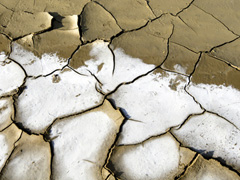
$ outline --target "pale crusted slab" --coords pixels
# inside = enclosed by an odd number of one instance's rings
[[[73,179],[87,179],[102,180],[102,168],[104,164],[107,157],[108,152],[116,138],[116,134],[118,133],[120,126],[124,118],[118,110],[113,109],[110,103],[106,100],[103,105],[98,108],[74,117],[64,119],[55,123],[52,127],[50,132],[50,136],[53,140],[52,141],[54,149],[53,170],[53,178],[58,180]]]
[[[20,130],[14,125],[12,125],[10,126],[2,132],[0,132],[0,166],[0,171],[2,171],[2,169],[4,166],[7,160],[11,154],[15,146],[15,142],[19,139],[21,134],[21,130]],[[2,179],[1,175],[0,173],[0,178]]]
[[[205,113],[202,115],[192,117],[179,129],[173,130],[173,132],[180,141],[181,141],[183,145],[193,148],[202,153],[208,154],[212,154],[213,157],[217,158],[219,157],[224,160],[227,164],[231,166],[235,169],[239,171],[240,169],[240,131],[234,126],[228,122],[224,119],[214,114],[209,113]]]
[[[116,172],[115,173],[120,179],[127,180],[147,180],[145,179],[159,180],[174,179],[175,176],[178,170],[179,164],[179,144],[175,140],[170,134],[166,134],[159,137],[150,139],[142,144],[131,146],[124,146],[116,147],[113,152],[110,160],[112,165]]]
[[[121,86],[117,91],[110,96],[115,102],[117,107],[123,108],[127,115],[130,119],[125,123],[123,127],[123,131],[117,144],[131,144],[135,143],[140,142],[154,135],[163,133],[173,126],[176,126],[182,123],[190,114],[195,113],[201,113],[202,110],[189,95],[185,92],[184,87],[186,83],[187,78],[178,74],[170,73],[163,71],[155,72],[143,77],[131,84]]]
[[[199,155],[197,159],[191,167],[189,168],[184,176],[179,179],[182,180],[198,180],[202,179],[213,180],[239,180],[240,178],[236,173],[232,171],[225,167],[221,166],[221,164],[220,163],[216,161],[211,159],[209,160],[204,159],[203,157]]]
[[[222,24],[214,18],[211,15],[207,14],[198,8],[194,6],[191,6],[188,8],[180,14],[180,18],[176,17],[176,18],[173,23],[174,23],[174,32],[172,37],[171,40],[172,41],[187,47],[187,48],[191,49],[196,52],[203,51],[208,51],[212,48],[219,45],[232,40],[238,37],[231,32]]]
[[[16,143],[16,147],[7,164],[3,170],[3,172],[1,178],[3,180],[7,180],[9,179],[14,180],[18,180],[20,176],[23,180],[48,180],[50,177],[51,172],[50,170],[51,154],[50,147],[49,143],[45,142],[41,136],[29,135],[25,133],[24,132],[20,140]]]
[[[103,96],[95,90],[95,85],[96,81],[94,77],[90,76],[83,76],[78,74],[67,68],[66,67],[63,71],[54,73],[50,76],[44,77],[40,77],[36,79],[28,79],[26,82],[26,88],[16,101],[16,121],[21,123],[27,128],[28,128],[34,132],[43,132],[53,121],[55,119],[59,117],[65,116],[84,111],[97,105],[101,104]]]
[[[25,74],[24,72],[18,64],[10,60],[7,60],[3,62],[0,62],[0,96],[12,95],[17,92],[17,89],[23,84],[25,76]]]
[[[1,131],[12,123],[12,120],[10,119],[14,118],[14,113],[13,100],[10,96],[9,98],[4,98],[0,99],[0,131]]]

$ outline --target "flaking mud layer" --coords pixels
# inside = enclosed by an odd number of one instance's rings
[[[239,41],[239,0],[228,1],[220,0],[209,1],[205,0],[171,0],[167,1],[157,0],[92,0],[79,1],[75,0],[22,0],[18,1],[0,0],[0,180],[36,179],[43,180],[77,179],[86,180],[134,180],[223,179],[240,179],[240,147],[240,110],[239,106],[240,98]]]

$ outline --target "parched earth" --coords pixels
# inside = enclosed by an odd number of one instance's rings
[[[167,0],[80,0],[0,0],[0,180],[155,180],[240,180],[240,22],[240,0]]]

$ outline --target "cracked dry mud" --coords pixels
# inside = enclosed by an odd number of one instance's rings
[[[240,24],[240,1],[236,0],[227,1],[223,0],[171,0],[167,1],[159,0],[78,0],[0,0],[0,180],[80,180],[228,180],[240,180]]]

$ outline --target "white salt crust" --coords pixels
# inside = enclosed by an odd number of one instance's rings
[[[226,161],[227,164],[231,166],[235,169],[239,171],[240,169],[240,131],[233,125],[224,119],[214,114],[209,113],[205,113],[202,115],[195,116],[191,118],[178,130],[174,130],[173,132],[176,136],[184,145],[195,149],[200,152],[205,151],[205,153],[212,153],[215,158],[220,158]]]
[[[25,76],[25,74],[24,72],[18,64],[10,60],[6,60],[2,62],[0,60],[0,97],[3,96],[12,95],[17,92],[17,89],[23,84]]]
[[[104,101],[104,105],[96,109],[83,114],[62,120],[55,123],[51,129],[50,137],[53,139],[54,152],[53,165],[53,178],[60,180],[70,179],[97,180],[102,180],[102,168],[105,162],[109,150],[114,141],[119,130],[119,128],[124,118],[122,117],[120,112],[114,109],[108,101]]]
[[[143,74],[144,74],[151,70],[155,68],[155,65],[151,65],[143,63],[141,59],[131,57],[126,54],[122,50],[118,48],[113,51],[115,55],[115,62],[114,62],[112,53],[108,47],[109,43],[102,41],[96,41],[92,43],[92,50],[90,51],[90,55],[95,57],[85,62],[85,66],[80,67],[76,70],[81,73],[86,74],[90,73],[86,70],[89,70],[96,75],[103,85],[99,84],[99,88],[105,93],[107,93],[113,90],[120,84],[124,82],[128,82]],[[98,72],[98,66],[103,63],[102,69]]]
[[[41,56],[41,58],[38,57],[34,55],[35,54],[31,52],[26,50],[20,45],[14,42],[12,45],[12,51],[10,55],[10,59],[11,58],[18,62],[25,70],[28,76],[35,76],[46,75],[52,72],[57,69],[61,69],[63,66],[67,64],[66,60],[62,58],[59,58],[56,53],[49,54],[46,53]]]
[[[50,76],[44,77],[40,77],[36,79],[32,78],[28,79],[25,84],[26,88],[16,101],[16,121],[22,123],[24,127],[28,128],[34,132],[38,133],[42,132],[52,123],[54,119],[65,116],[81,112],[100,104],[102,103],[103,96],[95,90],[96,79],[92,76],[83,76],[78,74],[67,68],[64,71],[57,72]]]
[[[7,54],[6,56],[5,52],[0,52],[0,62],[1,62],[7,59]]]
[[[110,96],[115,102],[117,107],[122,107],[127,114],[130,119],[124,124],[122,133],[118,142],[118,144],[134,144],[142,141],[152,136],[160,134],[165,132],[171,127],[176,126],[182,123],[190,114],[201,113],[202,111],[201,107],[185,92],[184,87],[187,82],[187,77],[176,74],[175,73],[165,72],[165,74],[157,73],[156,74],[152,73],[139,79],[133,83],[121,86],[117,91]],[[131,119],[136,120],[138,121],[132,121]]]
[[[240,103],[240,91],[230,86],[218,85],[199,84],[195,84],[191,83],[189,87],[187,87],[187,91],[191,93],[202,106],[206,109],[212,112],[214,112],[227,119],[233,123],[239,128],[240,128],[240,107],[239,109]]]
[[[173,179],[179,172],[181,173],[183,169],[180,167],[182,163],[181,158],[183,158],[183,154],[180,152],[182,148],[179,147],[179,143],[175,141],[175,140],[169,133],[157,138],[150,139],[142,144],[131,146],[124,146],[116,147],[110,159],[114,166],[117,172],[119,172],[120,179],[133,180],[144,180],[148,179],[155,180],[162,180]],[[188,153],[185,154],[189,155]]]

